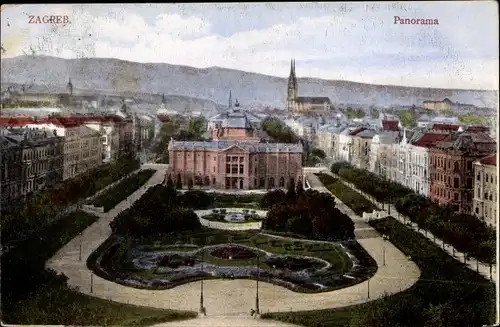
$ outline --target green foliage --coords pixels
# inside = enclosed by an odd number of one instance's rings
[[[264,131],[272,138],[277,142],[282,143],[298,143],[299,139],[282,121],[277,118],[269,118],[264,120],[262,126]]]
[[[157,171],[150,169],[148,170],[142,170],[124,179],[119,183],[104,193],[98,196],[92,203],[95,207],[104,207],[104,211],[106,212],[113,208],[122,201],[146,183],[153,175]]]
[[[359,108],[358,109],[354,109],[350,107],[349,107],[345,109],[343,113],[348,119],[352,119],[356,118],[360,119],[365,117],[365,113],[363,109]]]
[[[263,222],[263,229],[279,232],[287,232],[299,234],[316,239],[332,240],[349,239],[354,237],[354,223],[350,218],[335,207],[335,202],[331,195],[313,190],[308,190],[304,192],[298,197],[291,198],[281,190],[275,190],[267,193],[260,206],[266,206],[270,207],[266,218]]]
[[[473,216],[464,214],[455,214],[450,208],[442,207],[426,198],[401,185],[385,179],[365,170],[358,169],[342,163],[332,165],[332,172],[337,174],[342,178],[353,184],[362,191],[373,196],[378,202],[393,203],[397,210],[408,217],[422,228],[427,229],[433,234],[449,243],[461,252],[465,252],[476,258],[487,263],[494,261],[494,243],[490,241],[495,237],[494,231],[483,222]]]
[[[195,313],[143,308],[111,302],[84,295],[68,287],[66,283],[67,278],[62,275],[57,275],[53,270],[45,270],[45,262],[51,257],[65,244],[91,224],[96,221],[97,217],[81,212],[76,212],[64,217],[55,223],[33,235],[8,252],[3,254],[1,258],[2,264],[2,320],[6,323],[30,325],[102,325],[106,323],[114,325],[146,325],[151,322],[161,322],[178,319],[184,319],[194,317]]]
[[[186,230],[199,230],[201,227],[198,217],[193,210],[184,206],[185,203],[194,203],[201,200],[199,191],[187,192],[183,195],[177,194],[177,191],[162,185],[157,185],[148,189],[145,194],[128,209],[121,212],[110,224],[113,233],[120,235],[139,236],[154,235]]]
[[[416,327],[432,327],[481,326],[485,324],[491,324],[494,318],[494,284],[487,281],[481,276],[465,267],[419,233],[409,229],[391,217],[371,222],[371,224],[379,233],[388,235],[392,243],[408,256],[418,265],[421,271],[421,277],[413,287],[400,293],[362,304],[337,309],[264,314],[261,318],[274,319],[307,326],[356,327],[362,326],[379,327],[393,326]]]
[[[48,225],[59,218],[60,214],[69,206],[74,204],[81,200],[90,196],[140,167],[139,162],[135,160],[129,160],[125,158],[120,158],[112,163],[103,165],[59,184],[52,188],[37,193],[28,199],[26,203],[22,203],[2,211],[0,229],[1,227],[2,244],[21,238]]]
[[[206,131],[207,122],[205,118],[203,117],[197,117],[189,120],[188,127],[188,132],[192,134],[196,138],[201,138],[203,133]]]
[[[363,196],[342,183],[342,182],[327,174],[320,173],[316,175],[329,191],[337,197],[341,201],[346,205],[352,209],[357,215],[362,216],[363,212],[367,212],[370,213],[377,209],[372,203]]]
[[[316,148],[313,148],[311,151],[311,155],[315,156],[321,159],[325,159],[326,157],[326,155],[324,151],[320,149]]]
[[[371,108],[370,111],[370,115],[371,113],[372,118],[377,119],[381,116],[380,115],[379,111],[375,108]]]
[[[460,115],[458,117],[459,122],[463,124],[472,125],[477,125],[488,126],[489,124],[488,119],[484,117],[477,115],[469,113],[468,114]]]
[[[412,128],[417,126],[415,111],[401,111],[399,114],[399,119],[403,127],[404,126],[406,128]]]

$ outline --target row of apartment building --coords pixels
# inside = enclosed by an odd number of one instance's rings
[[[430,126],[411,130],[402,129],[397,120],[381,120],[380,126],[365,126],[329,125],[318,129],[315,145],[322,150],[334,161],[346,161],[361,169],[364,169],[405,186],[441,205],[449,205],[458,213],[472,214],[491,225],[495,225],[498,199],[497,193],[496,142],[489,133],[488,128],[480,126],[464,126],[445,124],[434,124]]]
[[[154,132],[148,124],[140,124],[132,117],[121,117],[116,114],[106,116],[90,116],[52,117],[40,119],[24,117],[12,118],[0,117],[1,133],[1,201],[2,205],[10,204],[22,199],[31,194],[62,181],[75,177],[101,165],[115,160],[123,153],[127,151],[135,152],[140,149],[140,145],[153,137]]]

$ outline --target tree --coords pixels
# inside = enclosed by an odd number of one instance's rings
[[[316,148],[313,148],[311,151],[311,155],[318,157],[320,159],[325,159],[326,157],[326,155],[324,151],[320,149]]]
[[[372,107],[371,106],[371,111],[370,113],[372,117],[372,118],[377,119],[380,117],[380,113],[379,112],[376,108]]]
[[[188,126],[188,130],[187,132],[191,134],[195,139],[201,139],[202,135],[206,130],[206,125],[207,123],[205,118],[203,117],[197,117],[189,120]]]
[[[399,118],[402,125],[406,128],[411,128],[416,127],[416,120],[415,113],[414,113],[410,111],[404,111],[399,114]]]
[[[287,196],[290,199],[295,199],[297,196],[295,188],[295,183],[293,178],[290,178],[288,185]]]
[[[181,174],[179,173],[177,174],[176,183],[176,189],[182,189],[182,183]]]
[[[187,184],[188,190],[194,189],[193,188],[193,180],[192,178],[188,178],[188,180]]]
[[[167,187],[173,189],[175,188],[174,182],[173,182],[171,174],[168,175],[167,183]]]
[[[269,118],[264,120],[262,124],[263,130],[272,138],[276,141],[282,143],[299,143],[299,138],[291,131],[289,127],[285,125],[282,121],[276,118]]]
[[[301,197],[303,195],[304,191],[303,187],[303,183],[301,179],[299,179],[296,186],[296,197]]]

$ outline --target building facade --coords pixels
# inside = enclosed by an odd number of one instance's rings
[[[171,140],[168,145],[169,157],[169,173],[173,180],[179,180],[184,185],[203,185],[214,188],[225,189],[260,189],[285,188],[293,179],[293,183],[302,182],[302,168],[303,146],[299,144],[269,143],[260,142],[252,125],[244,113],[233,109],[222,122],[214,127],[210,132],[213,137],[211,141],[198,142],[180,141]]]
[[[473,214],[484,222],[496,229],[496,222],[498,198],[498,189],[497,170],[496,153],[476,161],[473,163],[474,175],[474,179]]]
[[[447,98],[443,99],[445,100],[439,101],[424,101],[422,106],[426,109],[439,112],[447,111],[451,111],[452,109],[453,102]]]
[[[438,143],[430,149],[429,153],[430,171],[431,175],[430,196],[431,200],[441,205],[450,205],[456,213],[473,214],[473,195],[474,191],[473,180],[474,177],[473,162],[493,153],[496,149],[496,143],[487,133],[478,133],[462,132],[460,133],[450,133],[448,138]]]
[[[8,146],[5,152],[2,148],[2,202],[9,203],[8,201],[16,201],[20,198],[31,194],[52,186],[61,181],[63,177],[63,155],[64,139],[58,136],[54,131],[29,128],[11,128],[3,131],[3,137],[4,143]]]
[[[369,168],[370,156],[370,150],[372,139],[376,133],[373,130],[366,129],[354,134],[353,135],[353,149],[352,164],[358,168],[367,170]]]

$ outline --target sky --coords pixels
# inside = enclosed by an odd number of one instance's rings
[[[167,63],[202,68],[216,66],[282,77],[287,77],[290,69],[290,58],[296,58],[296,76],[363,82],[368,83],[428,87],[498,90],[499,53],[498,48],[499,34],[498,3],[491,1],[469,1],[465,2],[296,3],[214,4],[61,5],[27,5],[7,7],[2,6],[1,25],[2,58],[26,54],[47,55],[65,58],[113,58],[146,63]],[[68,15],[69,24],[29,24],[30,16],[45,16],[50,15]],[[394,24],[395,16],[412,19],[436,19],[439,25]]]

